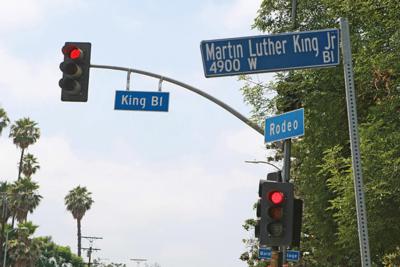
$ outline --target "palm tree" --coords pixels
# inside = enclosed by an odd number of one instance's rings
[[[32,213],[39,204],[42,198],[42,196],[38,194],[37,190],[39,189],[39,184],[31,180],[31,178],[26,177],[18,180],[11,186],[10,193],[10,199],[9,201],[11,210],[13,214],[13,219],[16,218],[20,222],[26,222],[28,213]]]
[[[12,239],[7,242],[8,249],[7,249],[10,261],[12,262],[14,267],[32,267],[37,266],[36,263],[39,259],[42,253],[41,252],[43,245],[42,239],[34,238],[29,238],[35,231],[37,227],[30,222],[26,222],[18,225],[18,228],[16,228],[16,238]]]
[[[22,161],[24,156],[24,152],[30,145],[35,143],[40,137],[40,130],[37,126],[37,123],[33,121],[28,118],[24,118],[16,121],[11,127],[9,137],[13,139],[14,144],[21,149],[21,155],[19,165],[18,179],[22,178],[21,177],[22,167]]]
[[[65,203],[67,210],[71,212],[73,216],[73,218],[77,220],[77,227],[78,247],[78,256],[81,256],[81,221],[86,212],[91,208],[91,206],[94,202],[91,197],[91,193],[84,187],[78,186],[70,191],[65,197]]]
[[[40,167],[38,163],[37,158],[33,155],[29,153],[25,155],[22,161],[22,173],[26,176],[24,177],[30,178],[34,173],[35,175],[36,171],[40,169]]]
[[[2,132],[2,131],[6,126],[7,128],[7,126],[9,122],[9,118],[8,118],[6,113],[4,109],[0,107],[0,136]]]

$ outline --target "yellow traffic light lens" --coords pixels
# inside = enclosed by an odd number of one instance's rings
[[[279,220],[281,219],[283,214],[283,211],[282,207],[271,207],[270,209],[269,207],[268,214],[270,217],[271,218],[275,220]]]

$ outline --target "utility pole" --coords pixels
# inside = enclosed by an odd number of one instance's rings
[[[146,259],[140,258],[136,258],[134,259],[129,259],[132,261],[136,262],[138,267],[139,267],[141,262],[145,262],[148,260]]]
[[[88,267],[92,266],[91,265],[91,256],[93,252],[94,251],[98,251],[102,249],[94,248],[93,247],[93,243],[94,241],[100,239],[104,239],[101,237],[83,236],[81,237],[84,238],[88,240],[89,242],[89,247],[87,248],[82,248],[83,250],[87,250],[88,262]]]

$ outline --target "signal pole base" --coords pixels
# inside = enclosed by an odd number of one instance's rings
[[[270,266],[273,267],[282,267],[282,257],[283,259],[282,254],[283,256],[282,252],[275,250],[273,250],[272,253],[271,258],[271,262]]]

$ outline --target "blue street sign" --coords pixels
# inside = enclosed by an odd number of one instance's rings
[[[287,139],[304,135],[304,108],[295,110],[272,117],[266,118],[265,125],[265,130],[264,134],[266,143],[271,142]]]
[[[288,261],[295,262],[300,260],[300,251],[296,251],[288,250],[286,254],[286,260]]]
[[[260,247],[259,250],[259,259],[267,259],[265,260],[271,259],[272,255],[272,252],[270,248],[268,248]]]
[[[296,262],[300,260],[300,251],[287,250],[286,253],[286,260],[289,262]],[[272,256],[272,250],[269,248],[260,247],[259,250],[259,254],[258,258],[261,259],[270,260]]]
[[[200,45],[203,63],[204,72],[206,77],[211,77],[268,72],[292,69],[323,67],[335,66],[339,64],[339,29],[325,29],[316,31],[287,33],[272,35],[267,35],[247,37],[212,40],[202,41]]]
[[[116,91],[114,110],[124,110],[147,111],[157,111],[168,112],[169,104],[169,92],[161,92],[139,91]]]

